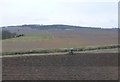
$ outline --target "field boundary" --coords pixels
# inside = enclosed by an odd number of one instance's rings
[[[64,53],[60,52],[62,53],[58,52],[60,53],[44,53],[38,54],[40,53],[36,54],[24,54],[20,55],[22,54],[14,55],[8,55],[0,56],[0,58],[5,57],[16,57],[29,56],[39,56],[52,55],[64,55],[69,53],[65,52],[67,53],[63,52]]]
[[[18,55],[22,56],[24,54],[49,54],[53,53],[51,54],[64,53],[68,53],[70,49],[71,48],[59,48],[57,49],[47,49],[35,50],[25,51],[11,52],[2,52],[2,56],[10,55],[8,56],[13,55]],[[81,52],[84,51],[82,52],[86,51],[99,50],[111,49],[120,48],[120,45],[108,45],[110,46],[105,46],[91,47],[77,48],[73,48],[73,51],[76,52]]]

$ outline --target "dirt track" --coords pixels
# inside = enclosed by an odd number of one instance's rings
[[[90,53],[86,54],[85,52],[85,54],[67,55],[56,55],[34,56],[18,57],[8,58],[4,58],[2,59],[3,69],[3,77],[2,75],[3,80],[42,80],[46,79],[67,80],[76,80],[74,79],[81,80],[117,80],[118,78],[118,54],[107,54],[101,54],[103,53],[95,54]]]

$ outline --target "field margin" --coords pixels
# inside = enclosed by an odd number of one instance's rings
[[[21,56],[25,54],[49,54],[52,53],[52,54],[56,53],[54,54],[59,53],[68,53],[70,50],[70,48],[57,48],[55,49],[43,49],[37,50],[23,51],[9,52],[2,52],[2,56],[6,56],[9,55],[7,56],[14,55],[21,55]],[[120,45],[110,45],[108,46],[104,46],[90,47],[86,47],[82,48],[84,47],[78,48],[73,48],[73,51],[76,52],[83,52],[87,51],[100,50],[113,49],[117,49],[115,48],[119,49],[120,47]]]

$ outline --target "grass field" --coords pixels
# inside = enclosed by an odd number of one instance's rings
[[[28,52],[33,51],[42,52],[38,50],[44,49],[47,50],[63,48],[77,48],[92,47],[107,46],[111,45],[118,44],[118,40],[117,33],[107,32],[109,33],[104,32],[104,33],[99,32],[95,32],[87,33],[81,32],[74,30],[76,31],[49,31],[44,32],[44,31],[42,32],[26,33],[25,36],[14,38],[3,40],[2,41],[2,51],[5,52]]]
[[[28,34],[24,36],[20,37],[13,38],[4,40],[3,42],[23,42],[24,40],[24,42],[37,41],[45,40],[49,40],[53,38],[52,35],[45,33],[30,33],[32,34]]]

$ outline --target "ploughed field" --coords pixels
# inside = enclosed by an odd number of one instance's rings
[[[117,80],[118,78],[118,54],[116,53],[78,53],[80,54],[71,55],[67,54],[61,55],[48,55],[34,56],[30,56],[12,57],[3,57],[2,60],[2,71],[3,75],[2,76],[3,80],[44,80],[49,79],[49,80],[53,79],[60,80],[97,80]]]
[[[49,48],[66,48],[73,47],[73,48],[77,47],[94,46],[109,45],[114,44],[118,44],[118,40],[117,31],[105,30],[98,31],[98,30],[89,31],[83,30],[85,31],[77,30],[44,30],[46,31],[30,32],[27,33],[27,31],[23,34],[25,34],[25,36],[9,39],[3,40],[2,42],[2,46],[3,52],[6,51],[17,51],[34,50],[44,48],[44,49]]]

